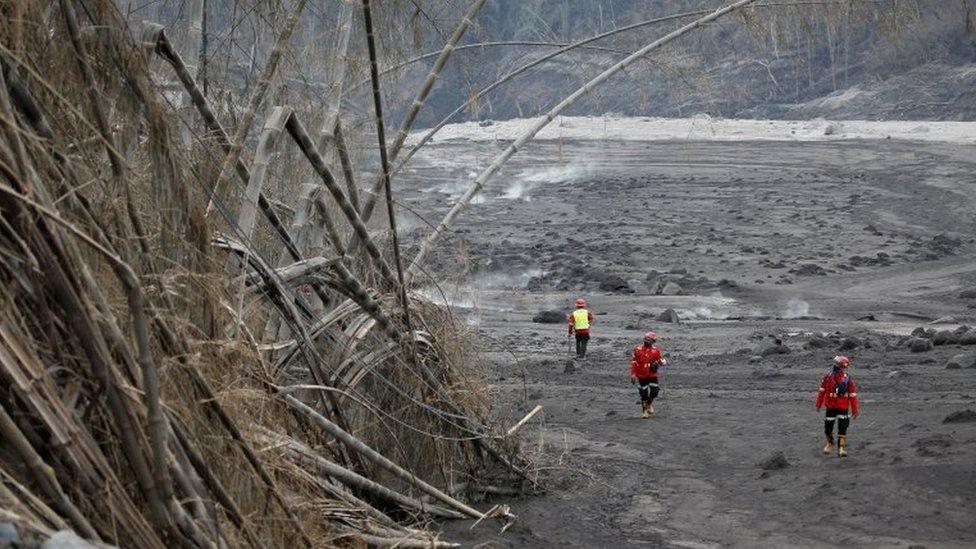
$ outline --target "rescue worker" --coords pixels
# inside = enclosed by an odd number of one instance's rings
[[[576,350],[576,355],[579,360],[585,358],[589,336],[590,324],[594,321],[594,316],[586,307],[586,301],[582,298],[578,298],[575,302],[575,309],[569,316],[569,335],[575,334]]]
[[[826,407],[825,428],[826,442],[822,450],[825,455],[833,452],[834,448],[833,430],[835,422],[837,425],[837,451],[839,457],[847,457],[847,431],[851,420],[857,417],[859,413],[859,407],[856,384],[853,378],[848,371],[851,363],[850,358],[846,356],[835,356],[832,370],[822,378],[815,404],[817,411],[822,407]]]
[[[662,357],[660,349],[655,346],[657,336],[652,330],[644,335],[643,344],[634,349],[633,356],[630,367],[632,384],[636,384],[641,402],[643,418],[648,418],[654,413],[653,402],[659,393],[659,369],[667,363]]]

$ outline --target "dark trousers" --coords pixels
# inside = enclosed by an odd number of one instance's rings
[[[589,341],[589,334],[579,334],[575,334],[576,348],[576,355],[580,358],[584,358],[586,353],[588,341]]]
[[[846,436],[848,428],[850,424],[850,418],[848,410],[834,409],[827,409],[825,420],[825,433],[828,438],[833,437],[834,425],[836,423],[839,436]]]
[[[660,387],[658,379],[644,379],[638,378],[637,383],[639,396],[642,401],[651,402],[659,395]]]

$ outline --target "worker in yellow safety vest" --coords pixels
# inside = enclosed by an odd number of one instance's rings
[[[586,301],[582,298],[578,298],[575,302],[575,309],[569,316],[569,334],[575,334],[577,358],[581,359],[585,358],[588,343],[590,335],[590,324],[594,321],[594,316],[586,307]]]

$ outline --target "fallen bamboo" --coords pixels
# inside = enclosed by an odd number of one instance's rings
[[[537,405],[527,414],[507,431],[506,435],[511,436],[515,434],[521,427],[529,421],[544,408],[542,405]]]
[[[360,490],[404,508],[443,518],[454,519],[462,519],[464,515],[455,511],[424,503],[414,498],[401,494],[323,457],[296,441],[285,439],[280,435],[273,437],[263,435],[273,446],[282,446],[295,456],[313,465],[327,475],[352,488]]]
[[[450,496],[437,488],[421,480],[411,473],[397,465],[344,430],[294,397],[286,394],[282,396],[290,406],[306,415],[325,432],[344,443],[355,448],[364,457],[385,470],[421,491],[467,516],[474,518],[482,517],[482,513]]]

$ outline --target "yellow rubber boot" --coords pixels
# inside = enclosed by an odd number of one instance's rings
[[[825,455],[831,454],[834,450],[834,443],[832,434],[826,437],[826,442],[822,449],[822,453]]]
[[[838,435],[838,457],[847,457],[847,452],[846,448],[847,444],[847,439],[846,435]]]

